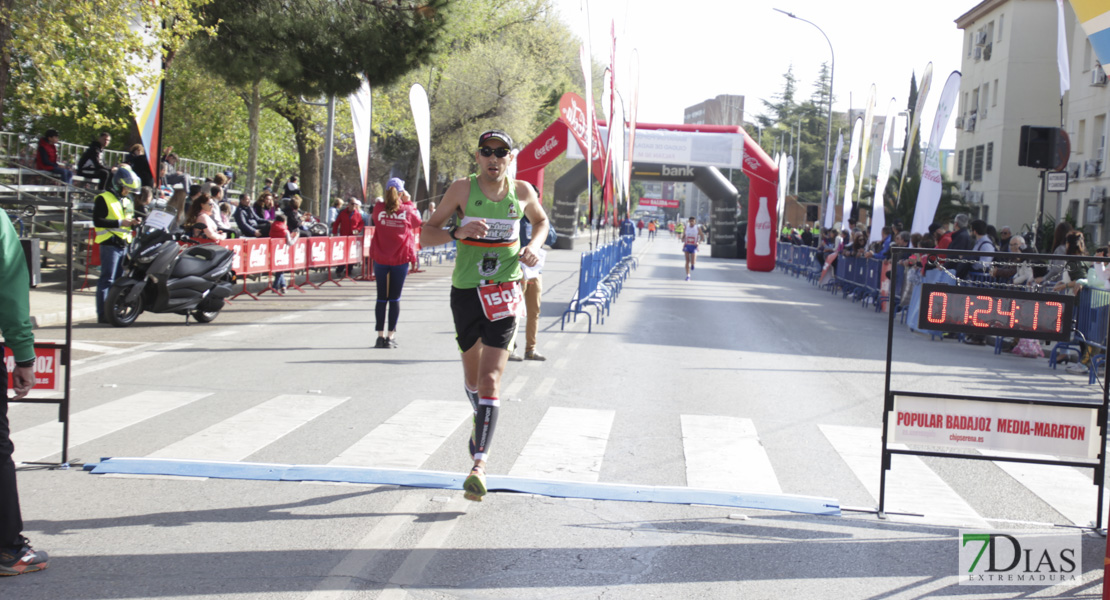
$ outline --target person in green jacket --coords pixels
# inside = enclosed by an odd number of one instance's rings
[[[35,364],[34,341],[29,306],[29,275],[24,253],[15,230],[6,212],[0,210],[0,308],[0,332],[5,340],[0,345],[0,374],[5,384],[5,392],[0,402],[0,576],[10,576],[42,570],[48,566],[48,554],[32,550],[27,539],[22,536],[23,525],[18,496],[15,467],[12,457],[14,452],[8,415],[8,373],[9,365],[4,348],[5,343],[12,352],[14,363],[12,382],[14,395],[10,400],[18,400],[26,396],[35,384]]]

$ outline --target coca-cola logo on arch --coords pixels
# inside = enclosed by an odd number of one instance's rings
[[[556,136],[552,136],[540,147],[535,150],[534,155],[535,159],[539,160],[551,150],[558,146],[558,140]]]

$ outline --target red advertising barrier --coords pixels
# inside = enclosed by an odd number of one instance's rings
[[[370,258],[370,247],[374,233],[374,227],[368,227],[363,230],[361,246],[362,250],[362,262],[360,275],[357,279],[361,281],[375,281],[373,270],[373,264]]]
[[[237,273],[244,275],[248,275],[266,273],[270,270],[270,247],[271,239],[267,238],[250,238],[241,240],[242,246],[243,262],[241,270]]]
[[[294,246],[288,245],[284,239],[270,239],[271,272],[275,273],[292,271],[294,268]]]
[[[54,344],[36,344],[34,348],[36,357],[35,368],[35,384],[32,390],[42,390],[55,392],[60,390],[62,380],[59,376],[59,368],[61,364],[61,358],[62,346]],[[3,359],[7,369],[8,389],[13,388],[13,372],[15,368],[15,359],[10,348],[4,347]]]
[[[230,249],[233,253],[232,271],[238,273],[242,273],[242,260],[243,240],[239,239],[233,239],[229,240],[223,240],[217,244],[221,246]]]

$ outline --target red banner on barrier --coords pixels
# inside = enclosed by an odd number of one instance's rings
[[[40,390],[57,391],[61,389],[61,379],[59,375],[61,348],[52,345],[48,346],[41,346],[35,345],[34,350],[36,358],[35,367],[35,384],[32,390]],[[7,367],[8,389],[13,388],[13,372],[15,368],[15,359],[10,348],[4,347],[3,359]]]
[[[232,271],[236,273],[242,273],[243,262],[242,258],[243,240],[239,239],[233,239],[231,240],[224,240],[219,242],[218,245],[227,248],[233,252]]]
[[[305,269],[308,265],[308,244],[306,238],[299,238],[295,243],[293,247],[293,269],[298,270]]]
[[[362,247],[362,258],[369,258],[370,254],[370,247],[373,235],[374,235],[374,227],[367,227],[363,230]]]
[[[329,266],[336,266],[346,264],[347,241],[347,237],[333,237],[328,239],[329,243]]]
[[[267,238],[263,239],[248,239],[242,240],[244,259],[243,269],[239,273],[245,275],[263,273],[267,273],[270,268],[270,239]]]
[[[328,238],[320,237],[316,238],[309,238],[306,242],[308,245],[308,266],[313,268],[318,267],[325,267],[329,266]]]
[[[348,249],[346,263],[349,264],[357,264],[361,261],[362,253],[362,237],[358,236],[348,236]]]
[[[288,245],[284,239],[270,239],[271,267],[271,271],[276,273],[289,271],[293,269],[293,246]]]

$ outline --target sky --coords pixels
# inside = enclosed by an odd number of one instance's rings
[[[640,59],[639,122],[682,123],[685,108],[721,94],[745,95],[745,121],[754,122],[756,115],[765,112],[762,99],[771,100],[783,89],[783,74],[792,66],[797,82],[796,100],[809,99],[823,62],[830,62],[829,41],[835,53],[833,81],[834,111],[864,107],[871,85],[876,84],[875,114],[884,114],[893,96],[903,111],[907,103],[911,73],[916,73],[919,81],[927,63],[933,62],[932,89],[922,114],[923,137],[928,136],[940,91],[950,72],[959,70],[964,34],[953,21],[980,3],[972,0],[934,0],[927,2],[860,0],[833,2],[826,0],[772,0],[766,4],[743,0],[684,0],[680,2],[657,0],[589,0],[589,18],[593,57],[602,64],[609,65],[610,24],[616,20],[618,56],[618,88],[629,83],[630,60],[626,58],[634,47]],[[583,40],[587,35],[582,0],[554,0],[560,16]],[[955,126],[950,123],[941,148],[955,147]],[[814,23],[826,33],[829,43],[814,26],[775,11],[777,7]],[[833,131],[832,146],[836,144],[837,131]]]

